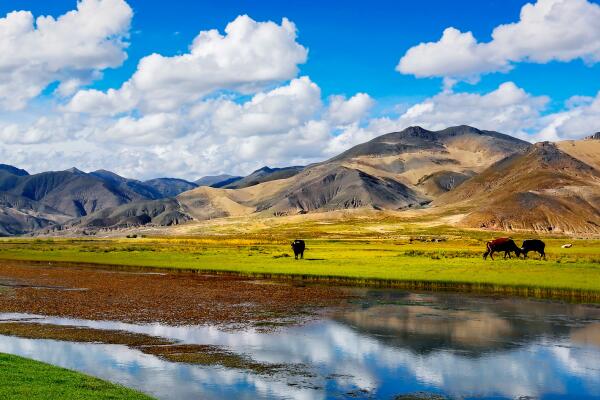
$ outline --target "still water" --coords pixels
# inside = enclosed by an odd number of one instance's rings
[[[20,355],[83,372],[141,390],[162,399],[246,399],[304,399],[375,398],[390,399],[399,394],[421,392],[436,393],[460,399],[512,399],[519,398],[552,399],[600,399],[600,307],[509,298],[476,297],[456,294],[411,293],[391,290],[365,290],[352,307],[330,313],[315,321],[300,326],[281,328],[267,333],[257,330],[231,331],[209,326],[174,327],[157,324],[143,325],[104,321],[91,321],[18,314],[0,314],[0,319],[9,320],[29,319],[36,322],[128,331],[178,340],[183,343],[219,345],[263,363],[288,363],[301,365],[305,373],[259,374],[220,367],[204,367],[166,361],[120,345],[76,343],[0,336],[0,351]]]

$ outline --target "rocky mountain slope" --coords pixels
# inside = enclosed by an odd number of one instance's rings
[[[461,222],[465,226],[511,230],[516,229],[573,233],[579,232],[600,233],[600,170],[564,152],[555,144],[546,142],[536,144],[526,152],[512,155],[494,164],[481,173],[466,181],[454,190],[444,194],[434,201],[434,205],[443,206],[466,206],[471,210]]]
[[[415,127],[381,136],[369,142],[354,147],[332,159],[306,167],[293,167],[281,169],[262,168],[233,184],[219,188],[199,187],[176,196],[182,211],[195,220],[260,213],[266,215],[286,215],[354,208],[400,210],[425,206],[442,193],[450,190],[496,161],[516,152],[523,151],[530,147],[529,143],[497,132],[481,131],[470,127],[461,126],[434,132]],[[129,216],[139,216],[136,211],[141,211],[132,204]],[[112,220],[107,220],[107,224],[120,225]],[[157,223],[153,218],[149,223]]]
[[[106,209],[147,200],[159,199],[176,195],[187,189],[197,186],[182,180],[155,180],[148,183],[124,178],[109,171],[102,170],[86,173],[74,168],[63,171],[53,171],[30,175],[25,171],[12,166],[0,165],[0,235],[9,235],[20,234],[62,223],[68,220],[89,215]]]

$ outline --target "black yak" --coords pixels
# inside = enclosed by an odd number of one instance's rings
[[[524,258],[527,258],[527,254],[532,251],[540,253],[540,259],[542,258],[546,259],[545,254],[545,243],[538,239],[528,239],[523,241],[521,248],[521,252],[524,254]]]
[[[294,252],[295,258],[296,259],[298,259],[298,256],[303,259],[303,257],[305,249],[305,242],[302,240],[295,239],[291,244],[291,246]]]

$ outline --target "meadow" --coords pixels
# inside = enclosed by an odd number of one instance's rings
[[[0,353],[0,399],[25,399],[34,400],[38,399],[49,400],[70,399],[75,400],[80,399],[93,400],[97,399],[126,400],[150,400],[150,397],[130,389],[116,385],[79,373],[21,357]]]
[[[557,235],[542,237],[547,245],[547,260],[540,260],[538,255],[532,253],[527,260],[514,258],[505,260],[497,253],[495,261],[481,259],[486,241],[504,233],[461,229],[446,225],[430,226],[416,221],[400,224],[392,219],[354,218],[341,218],[334,220],[306,220],[299,224],[294,218],[275,222],[263,220],[242,224],[229,221],[185,226],[185,231],[174,231],[172,236],[150,236],[151,232],[130,234],[111,238],[69,238],[5,239],[0,242],[0,259],[100,264],[192,270],[220,273],[232,273],[272,278],[295,279],[333,283],[398,287],[413,289],[456,290],[513,294],[541,297],[559,297],[585,301],[600,301],[600,240],[570,238]],[[305,238],[307,245],[305,260],[295,260],[289,244],[293,238]],[[532,234],[511,233],[517,243]],[[573,243],[572,249],[562,249],[561,244]]]

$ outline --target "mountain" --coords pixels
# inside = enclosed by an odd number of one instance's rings
[[[38,230],[42,232],[65,229],[72,232],[95,231],[145,225],[166,226],[197,220],[249,215],[279,216],[358,208],[382,210],[399,210],[436,207],[446,215],[457,214],[461,226],[489,229],[551,231],[571,233],[600,233],[600,140],[587,140],[532,144],[501,133],[464,126],[458,126],[436,131],[415,127],[383,135],[353,147],[331,159],[304,167],[272,168],[264,167],[241,179],[229,176],[204,177],[196,183],[164,177],[144,182],[125,178],[108,171],[98,171],[88,174],[75,169],[28,175],[11,168],[0,168],[0,234],[16,234]],[[238,180],[218,187],[222,180]]]
[[[145,182],[125,178],[107,170],[98,170],[88,174],[74,167],[63,171],[53,171],[30,175],[26,171],[3,164],[0,168],[0,235],[8,235],[21,234],[58,224],[62,224],[71,219],[87,216],[94,213],[128,204],[171,197],[196,186],[189,182],[177,179],[162,178]]]
[[[15,175],[4,170],[0,170],[0,233],[5,235],[25,233],[35,229],[42,228],[76,217],[89,214],[101,209],[140,200],[144,198],[133,191],[125,190],[75,169],[65,171],[47,172],[31,175],[26,175],[22,173]]]
[[[73,219],[58,227],[58,229],[75,229],[79,228],[96,229],[109,228],[114,229],[145,225],[151,223],[157,225],[166,226],[175,225],[192,219],[182,208],[181,204],[175,199],[160,199],[158,200],[145,200],[119,206],[106,208],[90,215],[84,217]]]
[[[199,179],[193,182],[198,186],[207,186],[219,188],[244,178],[240,176],[234,176],[226,174],[222,174],[220,175],[210,176],[206,176]]]
[[[174,178],[157,178],[145,181],[141,181],[122,177],[110,171],[102,170],[98,170],[90,173],[90,174],[103,180],[123,188],[133,191],[147,199],[157,199],[173,197],[183,192],[199,186],[194,183],[182,179]]]
[[[24,197],[3,192],[0,192],[0,236],[16,235],[25,233],[52,225],[57,222],[66,221],[72,217],[63,214],[56,210],[42,203]]]
[[[282,170],[263,168],[238,182],[236,190],[204,191],[197,189],[184,193],[188,202],[195,196],[199,198],[199,203],[212,210],[209,214],[211,218],[216,216],[243,215],[254,212],[272,215],[280,215],[353,208],[367,208],[399,210],[424,206],[442,193],[453,189],[494,162],[516,152],[526,150],[532,145],[521,140],[495,132],[478,130],[470,127],[461,126],[435,132],[416,127],[378,137],[369,142],[354,147],[336,157],[324,162],[292,170],[293,175],[288,177],[275,176],[281,179],[269,179],[251,186],[244,184],[262,177],[271,178]]]
[[[454,190],[440,196],[433,204],[440,206],[466,207],[470,210],[460,223],[465,226],[509,230],[528,230],[573,233],[600,233],[600,170],[593,166],[561,150],[562,145],[546,142],[536,144],[526,151],[514,154],[494,164],[479,174],[466,181]]]
[[[104,180],[90,174],[84,173],[78,170],[67,170],[46,172],[32,175],[20,176],[16,179],[0,179],[0,190],[15,195],[43,203],[66,215],[77,217],[89,214],[95,211],[109,207],[147,198],[125,184],[108,180]]]
[[[301,166],[296,166],[281,168],[272,168],[265,166],[254,171],[249,175],[243,178],[222,186],[219,186],[228,189],[240,189],[275,180],[288,178],[297,174],[305,168]]]
[[[556,146],[562,151],[574,157],[599,170],[600,170],[600,140],[596,140],[585,139],[583,140],[571,140],[556,142]],[[597,137],[600,139],[600,135]]]
[[[145,185],[150,187],[160,194],[162,198],[174,197],[181,193],[198,187],[197,183],[190,182],[182,179],[174,178],[155,178],[157,179],[148,180],[143,182]]]
[[[276,193],[267,200],[259,202],[257,206],[257,211],[268,210],[276,214],[303,213],[318,210],[331,210],[366,207],[378,209],[399,209],[427,204],[429,200],[407,185],[389,177],[379,177],[360,170],[333,163],[328,163],[313,167],[292,178],[290,184]]]
[[[0,171],[4,171],[17,176],[25,176],[30,174],[25,170],[10,165],[4,164],[0,164]]]
[[[150,185],[148,185],[138,180],[125,178],[113,172],[105,170],[99,170],[90,172],[90,175],[118,188],[125,191],[131,191],[146,199],[157,199],[165,197],[160,192]]]
[[[381,136],[369,142],[354,147],[332,159],[305,167],[272,168],[264,167],[230,185],[219,188],[203,186],[184,192],[175,198],[180,206],[179,210],[191,219],[199,220],[259,213],[265,215],[286,215],[354,208],[363,208],[397,210],[423,207],[442,194],[455,188],[493,163],[514,153],[527,150],[531,145],[527,142],[500,133],[459,126],[435,132],[415,127]],[[138,216],[140,212],[133,203],[123,208],[132,210],[124,213],[127,217]],[[118,226],[121,222],[110,220],[111,226]],[[157,220],[153,218],[149,223],[155,224]]]

